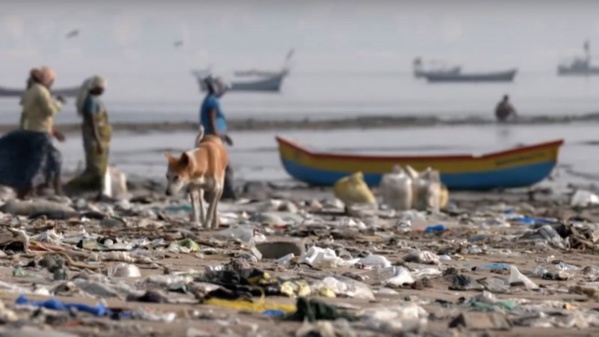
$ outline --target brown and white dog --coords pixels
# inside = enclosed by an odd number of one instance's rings
[[[166,152],[165,155],[168,160],[168,167],[166,177],[168,181],[166,195],[173,195],[188,186],[192,207],[193,222],[197,227],[218,228],[219,222],[217,211],[217,206],[223,192],[225,174],[225,170],[228,164],[228,156],[224,144],[218,136],[210,135],[204,135],[204,128],[200,126],[194,150],[183,152],[179,158],[174,157],[171,153]],[[207,192],[209,197],[207,214],[205,214],[203,202],[204,198],[204,192]]]

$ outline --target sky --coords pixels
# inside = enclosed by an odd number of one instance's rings
[[[223,72],[243,68],[279,68],[288,49],[295,48],[293,75],[337,73],[388,73],[410,71],[413,58],[417,56],[460,64],[466,69],[517,68],[532,72],[555,72],[556,64],[564,57],[580,51],[584,40],[589,38],[592,46],[599,46],[599,1],[513,1],[467,0],[449,1],[341,1],[250,1],[121,0],[117,1],[3,0],[0,15],[0,85],[15,87],[23,86],[30,67],[48,65],[57,70],[57,86],[78,85],[88,76],[98,73],[108,78],[110,98],[122,100],[172,100],[197,97],[197,87],[189,70],[210,65]],[[81,31],[77,37],[67,39],[65,35],[74,28]],[[184,40],[183,48],[173,47],[176,40]]]

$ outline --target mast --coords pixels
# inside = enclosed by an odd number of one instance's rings
[[[585,54],[585,58],[588,64],[590,61],[590,57],[591,59],[590,52],[590,41],[587,39],[584,43],[583,47],[584,49]]]

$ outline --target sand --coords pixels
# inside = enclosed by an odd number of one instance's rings
[[[480,336],[485,332],[448,328],[449,323],[461,312],[470,312],[472,308],[460,303],[481,294],[483,290],[450,290],[452,283],[446,279],[454,272],[478,280],[495,277],[508,280],[508,271],[486,269],[481,266],[493,263],[513,264],[541,288],[532,291],[518,286],[509,286],[506,293],[495,293],[496,300],[529,301],[518,306],[528,309],[529,321],[520,321],[526,311],[496,310],[514,325],[506,331],[490,331],[489,336],[589,336],[599,331],[599,325],[592,323],[583,329],[577,329],[575,323],[567,323],[569,315],[579,314],[590,315],[596,307],[596,299],[569,289],[574,286],[599,278],[599,274],[582,273],[584,267],[599,267],[599,258],[592,249],[567,249],[555,248],[543,241],[525,241],[518,238],[533,227],[512,221],[510,228],[493,225],[484,226],[478,216],[496,217],[505,208],[529,216],[556,217],[566,223],[574,216],[586,218],[588,222],[595,222],[599,213],[592,209],[578,211],[568,206],[566,194],[541,194],[531,201],[528,194],[515,192],[453,193],[451,211],[412,222],[411,231],[402,233],[397,226],[397,217],[386,211],[362,211],[363,215],[353,218],[368,224],[363,228],[342,227],[342,211],[331,206],[318,210],[306,208],[305,203],[331,198],[331,190],[286,186],[243,195],[256,201],[248,204],[222,203],[221,215],[249,213],[285,216],[310,211],[313,219],[324,219],[325,225],[316,222],[283,226],[264,223],[257,224],[256,231],[273,240],[300,236],[309,246],[328,247],[348,251],[353,257],[371,254],[384,256],[393,264],[415,270],[427,267],[441,270],[446,276],[433,276],[414,285],[384,287],[377,268],[335,267],[313,267],[303,264],[284,267],[269,259],[247,264],[281,277],[293,276],[312,281],[339,274],[360,280],[375,291],[375,300],[368,300],[343,297],[319,299],[355,313],[364,308],[389,308],[417,304],[428,313],[420,334],[430,336]],[[13,329],[21,325],[43,326],[48,329],[67,331],[83,336],[292,336],[303,324],[264,317],[258,312],[239,311],[198,303],[194,296],[171,293],[168,298],[186,298],[187,304],[169,304],[128,302],[123,299],[95,297],[76,293],[57,296],[61,300],[92,305],[103,299],[109,308],[140,309],[161,313],[173,312],[178,316],[174,322],[167,323],[142,320],[112,320],[80,313],[70,315],[58,312],[60,319],[30,320],[32,311],[15,307],[14,302],[18,294],[2,290],[0,297],[7,308],[15,309],[23,323],[11,323],[3,328]],[[180,204],[181,200],[167,200],[160,193],[161,189],[157,183],[155,190],[139,189],[132,191],[137,201],[128,208],[118,203],[90,204],[86,205],[104,212],[110,208],[124,218],[127,226],[100,227],[97,220],[24,220],[20,226],[7,214],[2,221],[33,235],[52,228],[65,235],[84,229],[89,232],[126,241],[143,238],[150,240],[163,238],[166,243],[188,237],[199,242],[203,250],[218,242],[210,239],[215,231],[194,231],[186,222],[187,214],[158,212],[159,217],[151,221],[143,209],[149,209],[147,202],[166,208],[172,202]],[[141,279],[129,279],[124,282],[139,288],[139,282],[149,276],[193,270],[202,271],[207,266],[216,266],[228,263],[235,254],[250,254],[236,243],[224,241],[210,252],[152,254],[155,266],[139,264],[142,275]],[[42,268],[22,267],[26,272],[42,278],[14,277],[11,272],[16,264],[24,265],[35,259],[34,255],[16,251],[0,259],[0,281],[28,288],[34,283],[49,288],[61,281],[53,281],[50,273]],[[548,280],[531,273],[538,266],[551,267],[557,261],[580,268],[567,281]],[[411,249],[427,250],[450,257],[436,265],[423,265],[402,261]],[[355,323],[352,328],[357,336],[378,336],[391,335],[390,330],[374,330],[363,323]],[[271,198],[293,202],[296,207],[283,206],[285,212],[269,206]],[[442,222],[448,229],[442,233],[424,233],[423,228]],[[94,274],[98,272],[72,266],[67,270],[70,280],[80,273]],[[276,296],[266,299],[292,305],[296,299]],[[83,258],[73,255],[82,263],[91,263],[93,252],[84,251]],[[552,306],[551,314],[538,319],[538,308]],[[64,242],[61,246],[71,252],[82,251]],[[487,235],[481,241],[471,242],[477,234]],[[43,300],[49,297],[28,295],[30,299]],[[50,311],[43,311],[40,317],[50,317]],[[551,327],[541,328],[534,324],[546,323]],[[110,267],[119,262],[104,262]],[[483,252],[473,250],[474,246],[481,248]],[[153,286],[165,292],[165,287]]]

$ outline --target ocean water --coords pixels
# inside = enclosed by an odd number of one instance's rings
[[[503,94],[508,93],[522,116],[572,116],[599,111],[599,78],[563,78],[549,71],[544,73],[520,73],[514,83],[462,84],[431,84],[415,79],[408,73],[293,73],[286,81],[281,94],[229,93],[223,98],[222,105],[228,118],[282,119],[291,120],[339,118],[361,116],[434,116],[450,119],[469,117],[493,118],[494,106]],[[596,149],[599,141],[596,131],[599,123],[586,123],[519,125],[444,125],[391,129],[354,129],[319,131],[293,131],[279,130],[248,132],[230,131],[235,143],[231,150],[231,158],[237,177],[252,180],[284,180],[289,178],[280,165],[274,136],[278,134],[290,137],[302,143],[327,151],[414,154],[482,153],[509,148],[518,144],[528,144],[562,138],[567,141],[561,152],[558,181],[562,183],[573,182],[592,182],[598,178]],[[189,132],[155,133],[140,134],[116,132],[111,151],[111,161],[132,175],[163,177],[165,172],[165,160],[162,154],[166,150],[180,151],[191,148],[196,135]],[[160,99],[160,95],[126,101],[112,99],[108,90],[105,100],[112,121],[138,123],[166,121],[186,121],[195,122],[202,97],[192,77],[186,82],[179,83],[182,93],[180,99]],[[82,142],[78,134],[70,134],[66,143],[60,145],[68,169],[74,169],[83,158]],[[1,99],[0,104],[0,123],[17,123],[19,109],[16,99]],[[77,122],[71,101],[57,118],[57,122]]]
[[[398,129],[352,129],[327,131],[285,130],[273,131],[248,131],[232,133],[234,145],[230,150],[231,161],[237,178],[252,180],[285,181],[291,179],[286,173],[281,165],[275,140],[276,135],[285,136],[308,146],[326,151],[387,154],[481,154],[491,151],[503,150],[521,144],[530,144],[558,139],[567,139],[561,151],[556,180],[551,184],[557,184],[563,187],[570,183],[588,184],[599,181],[597,150],[599,143],[599,137],[596,131],[597,125],[589,124],[569,124],[564,126],[548,125],[522,126],[518,125],[454,126],[421,127]],[[176,153],[190,149],[195,139],[195,133],[189,132],[136,134],[116,132],[111,152],[111,161],[130,175],[161,178],[166,174],[166,160],[163,155],[164,150]],[[68,168],[73,169],[84,158],[80,137],[72,135],[66,143],[60,144]]]
[[[599,77],[558,77],[552,69],[542,72],[527,72],[522,70],[513,83],[477,83],[430,84],[423,80],[414,78],[410,72],[299,72],[293,72],[285,81],[281,93],[243,93],[229,92],[221,101],[228,118],[282,119],[287,120],[340,118],[362,116],[413,116],[418,117],[435,116],[450,119],[470,117],[493,118],[494,107],[504,94],[508,94],[522,116],[572,116],[599,111]],[[112,121],[140,123],[162,121],[196,121],[202,96],[193,77],[187,76],[175,81],[145,76],[144,81],[155,87],[165,86],[180,89],[180,96],[162,95],[158,89],[142,90],[130,95],[131,99],[113,98],[124,96],[119,93],[111,94],[111,90],[119,90],[119,82],[108,88],[104,99]],[[17,99],[0,99],[0,123],[17,123],[19,109]],[[57,122],[77,122],[72,98],[57,117]]]

